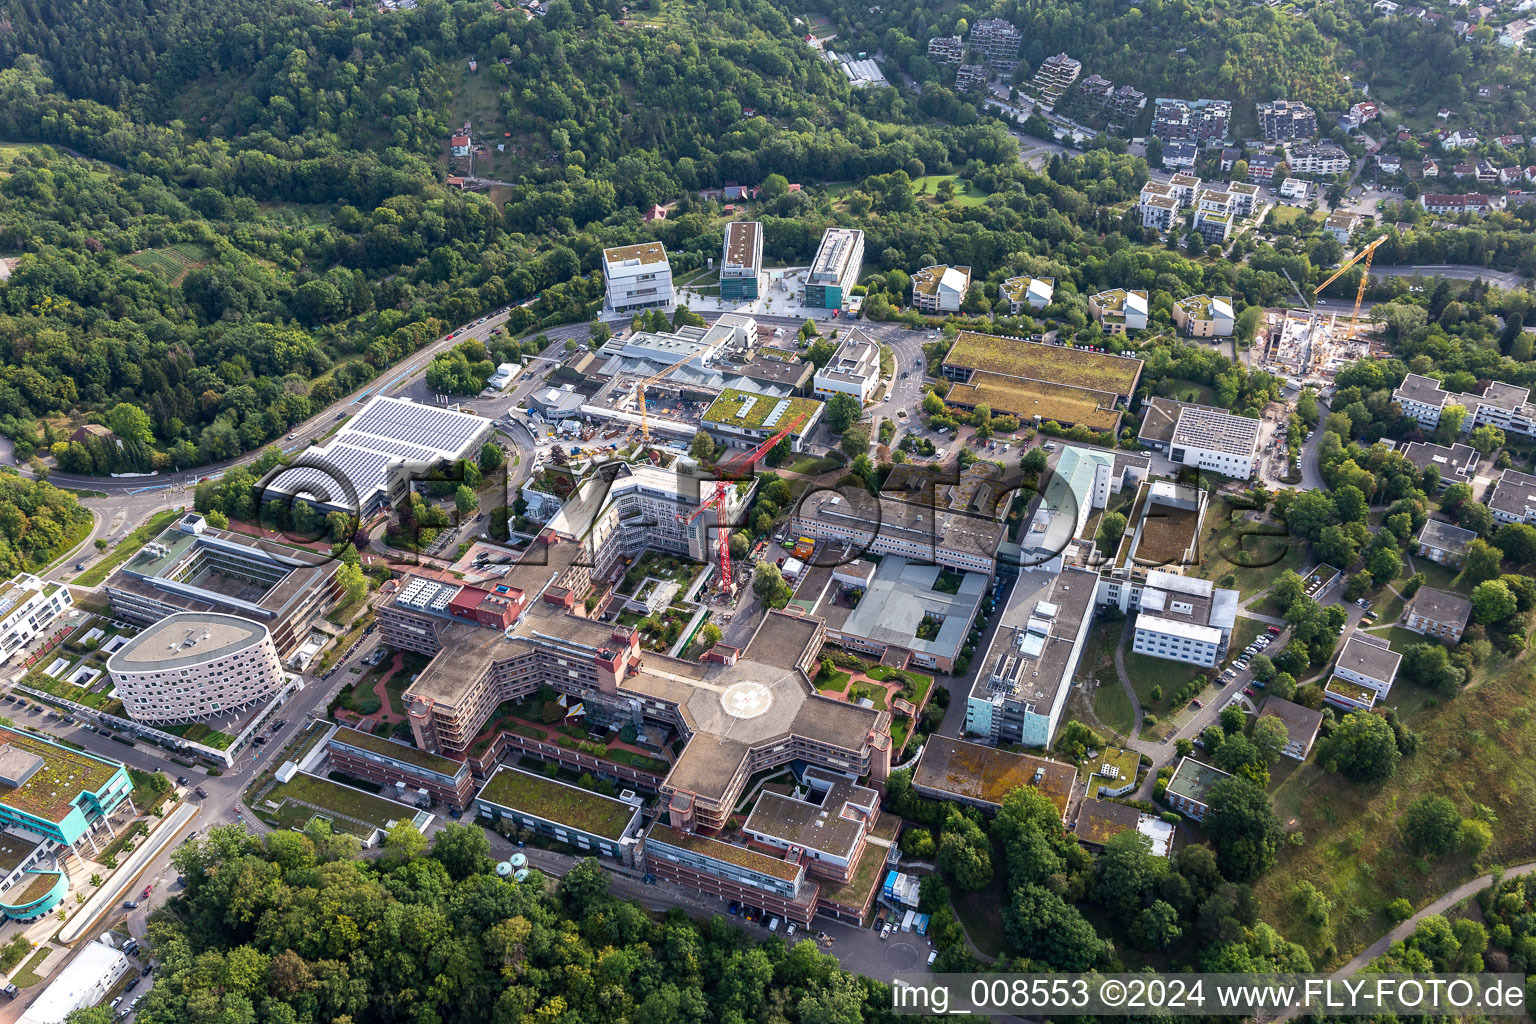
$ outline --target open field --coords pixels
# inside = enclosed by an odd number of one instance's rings
[[[1536,716],[1529,703],[1533,670],[1523,663],[1454,698],[1424,707],[1411,724],[1423,737],[1417,754],[1404,760],[1393,778],[1381,785],[1357,784],[1308,763],[1274,786],[1274,806],[1288,832],[1300,832],[1305,838],[1301,845],[1283,844],[1279,862],[1255,885],[1255,895],[1287,937],[1307,944],[1319,966],[1344,960],[1389,927],[1382,908],[1393,899],[1403,896],[1417,907],[1490,865],[1525,862],[1536,856],[1536,764],[1527,753],[1536,746]],[[1407,804],[1424,793],[1448,796],[1464,817],[1482,817],[1492,825],[1493,841],[1476,866],[1458,852],[1438,860],[1418,858],[1402,841],[1397,822]],[[1301,878],[1313,882],[1338,910],[1323,933],[1303,920],[1304,909],[1288,895]]]
[[[1122,395],[1130,394],[1134,389],[1143,365],[1141,360],[1018,339],[961,331],[945,360],[947,364]]]
[[[991,194],[957,175],[929,175],[913,180],[913,188],[923,200],[933,205],[946,205],[958,207],[981,206]],[[953,182],[955,190],[954,198],[947,204],[940,204],[935,195],[940,183],[947,180]]]
[[[1011,414],[1023,420],[1039,415],[1042,420],[1053,420],[1062,425],[1082,424],[1093,429],[1113,429],[1118,422],[1119,414],[1113,407],[1114,395],[1105,392],[1003,376],[977,370],[969,383],[953,385],[945,398],[948,403],[973,408],[978,405],[987,405],[996,414]]]

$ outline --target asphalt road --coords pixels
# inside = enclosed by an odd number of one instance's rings
[[[1421,276],[1427,278],[1444,278],[1452,280],[1483,280],[1509,289],[1526,287],[1529,283],[1527,279],[1516,273],[1469,265],[1439,265],[1393,266],[1373,265],[1370,271],[1371,276],[1380,278]]]

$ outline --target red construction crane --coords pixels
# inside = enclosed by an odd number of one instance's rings
[[[717,466],[716,472],[723,478],[717,480],[715,490],[683,521],[689,525],[707,509],[715,509],[719,531],[719,558],[722,584],[727,594],[732,593],[734,584],[729,546],[729,523],[726,516],[726,500],[730,489],[738,480],[747,478],[754,466],[780,442],[802,423],[805,418],[803,413],[791,419],[767,440],[743,455],[732,459],[723,466]]]

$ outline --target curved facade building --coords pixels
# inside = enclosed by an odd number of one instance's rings
[[[191,612],[170,615],[155,623],[111,656],[106,665],[129,718],[149,724],[185,723],[221,717],[272,698],[283,687],[285,679],[279,655],[268,628],[259,622],[228,614]]]
[[[43,871],[29,871],[10,889],[0,895],[0,911],[7,919],[19,921],[31,921],[46,914],[62,902],[68,891],[68,878],[63,872],[55,870]]]

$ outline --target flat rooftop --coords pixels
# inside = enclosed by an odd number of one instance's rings
[[[1076,645],[1075,640],[1084,618],[1090,615],[1098,583],[1098,573],[1070,567],[1062,571],[1047,589],[1008,603],[970,691],[973,698],[990,701],[1000,698],[1048,712],[1061,689],[1071,683],[1066,673]],[[1015,594],[1025,594],[1027,588],[1018,587]]]
[[[986,371],[1003,375],[1109,393],[1127,400],[1133,394],[1144,364],[1141,359],[998,336],[962,331],[957,336],[945,360],[946,365]]]
[[[985,404],[997,414],[1010,414],[1026,421],[1038,417],[1043,421],[1053,420],[1062,425],[1081,425],[1097,430],[1115,430],[1122,414],[1115,406],[1118,396],[1108,392],[1010,376],[976,369],[967,383],[954,383],[945,398],[948,403],[972,408]]]
[[[623,246],[608,248],[603,251],[604,259],[610,269],[627,265],[651,265],[667,262],[667,257],[664,244],[659,241],[652,241]]]
[[[750,271],[758,269],[758,241],[761,231],[761,223],[754,221],[735,221],[726,224],[725,237],[723,270]]]
[[[329,744],[346,746],[397,760],[405,764],[429,770],[451,777],[467,769],[463,763],[399,742],[361,730],[342,725],[329,740]]]
[[[516,810],[593,835],[617,842],[623,838],[636,816],[637,808],[625,802],[558,781],[506,766],[498,768],[477,795],[477,799],[512,810]]]
[[[842,633],[947,659],[957,657],[989,584],[986,575],[963,572],[955,594],[936,588],[942,574],[947,583],[954,573],[934,565],[913,564],[900,556],[883,556],[858,602],[839,627]],[[924,640],[917,635],[925,619],[939,619],[936,635]],[[816,614],[835,597],[840,587],[829,586]]]
[[[0,751],[6,748],[34,756],[41,762],[19,786],[0,784],[0,803],[30,816],[57,823],[65,817],[81,794],[100,792],[123,766],[119,763],[68,748],[31,734],[0,726]]]
[[[741,429],[775,431],[799,417],[800,423],[790,432],[795,436],[801,436],[811,428],[813,419],[820,410],[822,403],[814,399],[798,397],[775,397],[727,388],[708,407],[701,418],[702,422]]]
[[[1337,663],[1337,668],[1349,670],[1369,678],[1389,683],[1394,679],[1402,656],[1392,650],[1388,640],[1356,631],[1352,633],[1341,649]]]
[[[270,635],[267,627],[258,622],[232,615],[207,612],[184,612],[171,615],[146,628],[110,656],[107,663],[108,671],[139,672],[174,669],[206,663],[214,659],[230,656],[259,645]]]
[[[830,783],[829,788],[819,791],[798,785],[793,788],[775,784],[765,787],[743,827],[744,832],[763,836],[784,843],[844,858],[851,857],[868,826],[879,812],[879,795],[873,790],[856,784],[844,777],[816,773],[821,780]],[[800,791],[806,798],[795,798],[793,791]]]
[[[993,558],[1004,535],[1004,525],[995,518],[920,502],[911,502],[883,495],[877,499],[866,492],[847,494],[823,489],[807,492],[796,509],[797,519],[814,524],[818,522],[868,534],[901,539],[918,546],[920,550],[963,552],[985,558]]]
[[[1181,761],[1165,787],[1167,792],[1205,805],[1210,790],[1223,779],[1231,776],[1227,773],[1186,756]]]
[[[1501,475],[1487,501],[1490,509],[1501,512],[1518,519],[1522,519],[1528,514],[1528,510],[1536,509],[1536,476],[1506,468]]]
[[[803,867],[745,847],[680,831],[658,821],[651,825],[647,833],[648,841],[664,843],[715,860],[735,865],[760,874],[790,882],[797,880],[803,873]]]
[[[1244,458],[1253,458],[1259,445],[1259,420],[1201,406],[1189,406],[1182,410],[1174,430],[1171,443],[1213,451]]]
[[[1034,788],[1053,802],[1064,815],[1077,775],[1077,769],[1069,764],[932,734],[926,742],[913,778],[914,786],[992,807],[999,807],[1010,792],[1021,787]]]

